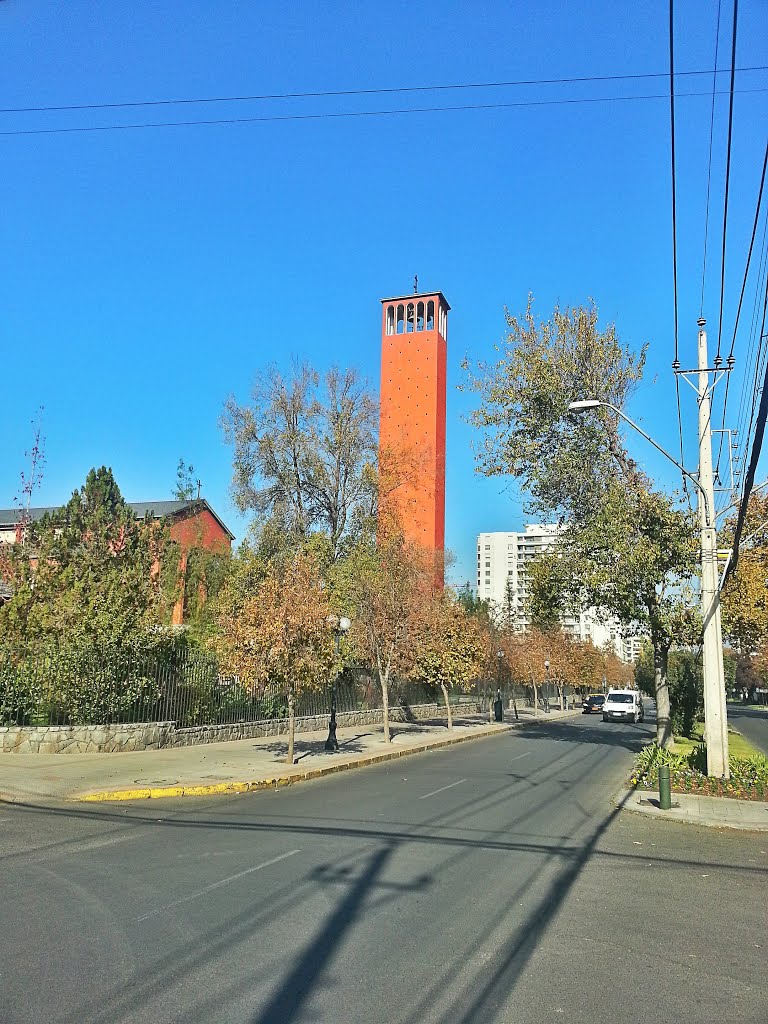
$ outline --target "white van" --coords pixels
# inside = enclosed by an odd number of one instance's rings
[[[644,708],[641,694],[638,690],[626,689],[613,689],[608,691],[602,709],[603,721],[620,720],[635,722],[642,722],[644,718]]]

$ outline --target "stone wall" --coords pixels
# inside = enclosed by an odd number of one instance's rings
[[[168,739],[175,731],[175,722],[152,722],[154,723],[105,725],[0,727],[0,752],[23,753],[77,753],[112,752],[151,749],[159,749],[170,745]]]
[[[159,722],[140,724],[0,727],[0,752],[33,753],[74,753],[113,752],[186,746],[286,734],[288,727],[287,718],[248,723],[236,723],[177,729],[174,722]],[[396,705],[390,708],[391,722],[420,721],[446,716],[444,705],[435,703],[404,708]],[[366,727],[383,722],[383,713],[381,709],[337,713],[337,728]],[[296,732],[324,731],[328,726],[329,716],[325,715],[296,718]],[[454,715],[477,714],[481,709],[479,702],[468,701],[454,707]]]
[[[288,719],[276,719],[250,723],[236,723],[212,726],[202,726],[177,730],[169,737],[168,746],[183,746],[232,740],[282,735],[288,732]],[[390,722],[397,722],[426,720],[446,716],[445,707],[442,703],[411,706],[407,710],[397,705],[390,708]],[[352,712],[341,712],[337,714],[337,728],[366,727],[383,722],[382,708]],[[295,718],[295,732],[325,731],[328,727],[329,716],[325,715]],[[454,714],[476,714],[481,710],[478,702],[463,702],[460,706],[454,708]]]

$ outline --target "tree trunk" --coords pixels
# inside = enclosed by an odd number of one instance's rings
[[[667,674],[668,648],[654,641],[654,667],[656,706],[657,710],[656,742],[659,747],[669,748],[672,744],[673,740],[671,728],[671,709]]]
[[[453,723],[452,711],[447,688],[441,681],[441,688],[443,692],[447,714],[448,729],[452,731]]]
[[[532,672],[531,675],[531,682],[533,690],[534,697],[534,701],[533,710],[534,716],[538,716],[539,711],[538,704],[538,689],[536,681]]]
[[[288,713],[289,717],[288,724],[288,750],[286,762],[292,766],[294,762],[294,747],[295,725],[295,707],[293,686],[289,684],[288,691]]]
[[[383,718],[384,736],[385,742],[390,743],[391,741],[389,714],[388,685],[388,672],[386,676],[380,676],[380,683],[382,695]]]
[[[564,705],[564,683],[558,683],[559,699],[559,703],[560,711],[562,712],[565,710]]]

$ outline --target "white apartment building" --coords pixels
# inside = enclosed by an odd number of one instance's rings
[[[542,525],[528,524],[523,532],[505,532],[481,533],[477,539],[477,594],[480,599],[489,601],[497,614],[508,616],[522,632],[529,624],[526,609],[529,579],[526,567],[534,557],[556,546],[562,528],[556,524]],[[596,647],[605,648],[609,643],[617,656],[625,660],[624,641],[616,622],[602,622],[595,609],[587,609],[576,615],[565,615],[561,620],[564,631],[582,641],[591,640]]]
[[[622,660],[629,664],[633,664],[637,662],[640,656],[643,637],[637,636],[624,637],[623,646]]]

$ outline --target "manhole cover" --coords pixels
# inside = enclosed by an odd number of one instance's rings
[[[148,786],[166,786],[178,784],[178,780],[162,779],[149,780],[145,779],[139,779],[134,781],[137,785]]]

